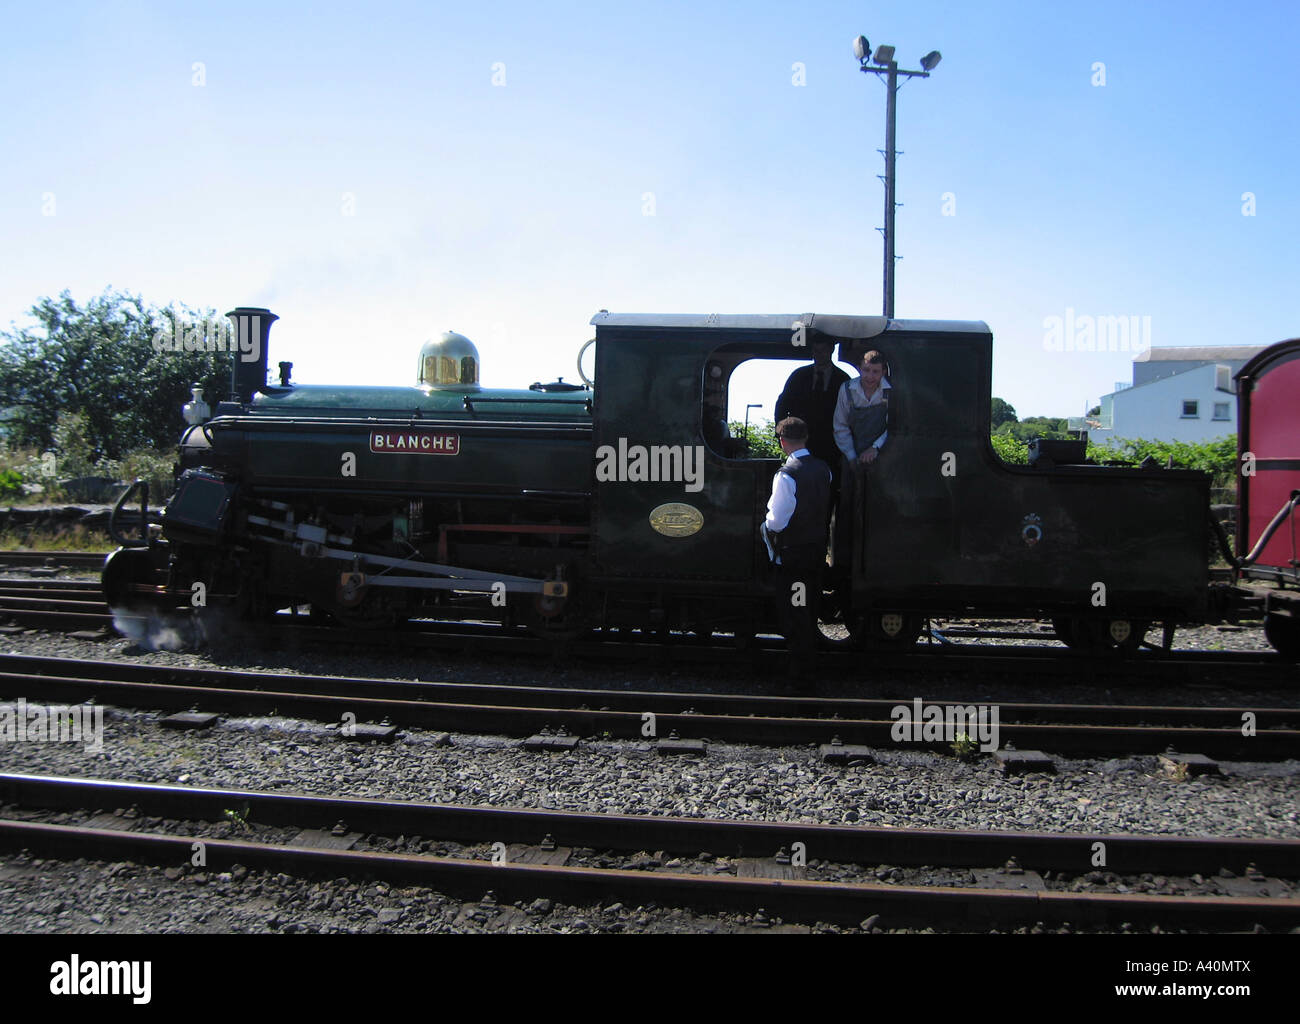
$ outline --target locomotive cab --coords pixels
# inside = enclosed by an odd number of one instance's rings
[[[1069,642],[1137,643],[1150,620],[1195,620],[1204,613],[1207,570],[1203,554],[1209,477],[1192,471],[1103,467],[1042,458],[1036,466],[1010,466],[997,457],[989,441],[992,339],[986,324],[805,314],[777,316],[664,316],[603,313],[597,316],[597,393],[594,444],[617,464],[595,481],[593,570],[602,584],[631,602],[672,591],[680,604],[706,608],[714,595],[757,595],[757,606],[771,577],[758,533],[777,461],[745,458],[708,431],[729,374],[747,359],[808,359],[809,337],[829,339],[850,362],[871,347],[887,355],[894,405],[906,408],[906,417],[892,415],[888,441],[870,470],[862,498],[836,530],[850,532],[853,541],[838,570],[846,575],[857,635],[912,638],[926,615],[1051,615]],[[677,513],[664,529],[662,509]],[[686,456],[698,450],[698,466]]]

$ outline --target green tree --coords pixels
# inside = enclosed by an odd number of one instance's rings
[[[1020,422],[1028,424],[1033,424],[1048,432],[1057,433],[1062,433],[1066,432],[1067,424],[1067,420],[1063,418],[1037,416],[1035,417],[1026,417]]]
[[[994,396],[991,401],[991,430],[995,431],[1005,423],[1015,423],[1017,419],[1016,410],[1007,401]]]
[[[56,427],[63,414],[79,417],[74,434],[92,461],[121,458],[130,450],[149,445],[165,449],[174,446],[184,425],[179,413],[193,383],[201,383],[210,403],[225,395],[229,379],[229,354],[215,351],[160,351],[153,345],[158,332],[175,324],[216,322],[213,312],[196,312],[185,307],[147,308],[140,297],[110,290],[80,306],[66,290],[56,299],[43,297],[30,310],[36,325],[0,333],[0,408],[7,408],[7,432],[11,443],[45,450],[56,446]]]
[[[1028,417],[1021,421],[1005,423],[994,431],[995,435],[1008,436],[1022,442],[1027,442],[1036,438],[1066,439],[1073,436],[1067,429],[1067,421],[1061,418],[1045,417]]]

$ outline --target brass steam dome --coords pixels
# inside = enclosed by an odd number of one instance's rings
[[[426,342],[420,350],[417,385],[431,387],[464,388],[477,388],[479,384],[479,357],[476,347],[467,337],[455,332],[447,331],[437,338]]]

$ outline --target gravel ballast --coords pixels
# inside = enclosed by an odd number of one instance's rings
[[[662,758],[646,743],[588,739],[570,753],[527,753],[515,739],[454,734],[446,746],[432,732],[405,729],[391,746],[348,743],[325,724],[281,719],[225,719],[210,731],[182,734],[160,728],[157,714],[109,708],[100,754],[69,743],[0,744],[0,765],[5,771],[423,801],[595,812],[937,828],[1300,838],[1296,799],[1300,763],[1222,763],[1223,775],[1175,779],[1148,756],[1103,760],[1055,759],[1056,775],[1005,776],[987,757],[968,762],[928,752],[881,748],[875,765],[825,766],[812,746],[776,748],[713,744],[703,759]],[[249,931],[499,930],[743,930],[772,924],[743,915],[699,915],[662,908],[547,908],[481,908],[421,890],[373,893],[374,884],[325,882],[251,873],[245,878],[199,880],[146,867],[63,864],[7,854],[0,862],[0,931],[119,931],[196,930]],[[743,678],[612,666],[538,666],[525,659],[451,657],[435,652],[380,657],[372,651],[149,653],[122,640],[94,643],[51,634],[25,633],[0,638],[0,652],[208,667],[222,666],[329,674],[693,691],[743,689]],[[1050,699],[1060,688],[968,682],[949,684],[960,699]],[[857,693],[907,694],[920,684],[898,679]],[[1239,703],[1242,698],[1197,691],[1193,703]],[[42,892],[80,893],[84,880],[86,896],[65,896],[60,910]],[[1270,693],[1271,706],[1295,705],[1292,693]],[[925,684],[926,699],[944,699],[943,687]],[[1093,687],[1083,700],[1105,701],[1104,688]],[[753,689],[770,693],[770,681],[760,679]],[[1144,693],[1126,695],[1145,704],[1155,699]]]

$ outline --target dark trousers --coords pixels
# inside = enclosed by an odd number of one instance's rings
[[[828,530],[833,516],[838,506],[840,493],[841,481],[843,474],[841,464],[844,458],[836,449],[834,455],[830,458],[825,460],[831,471],[831,486],[826,515]]]
[[[860,524],[855,521],[864,509],[869,468],[842,459],[836,508],[832,558],[837,582],[847,582],[851,575],[852,561],[856,528]]]
[[[778,625],[788,642],[791,658],[791,676],[797,678],[805,677],[812,666],[812,659],[817,647],[818,632],[817,623],[822,584],[822,573],[825,566],[825,545],[800,545],[781,549],[781,563],[774,566],[774,598],[777,604]],[[796,595],[795,584],[803,584],[801,592]]]

